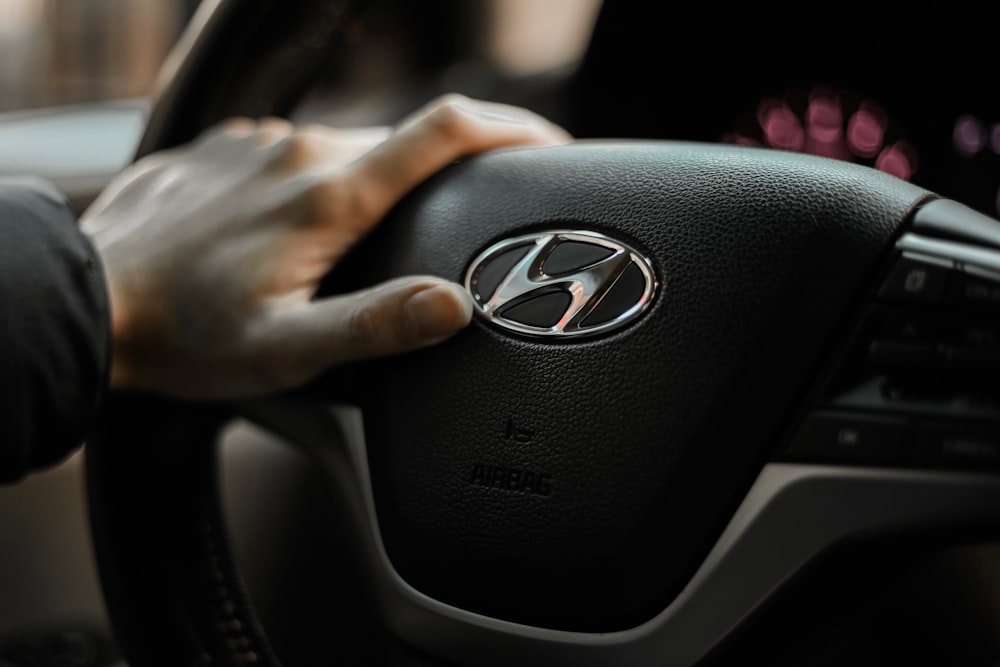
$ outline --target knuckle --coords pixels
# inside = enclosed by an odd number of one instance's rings
[[[281,152],[281,159],[286,166],[296,169],[302,169],[307,168],[317,163],[321,156],[315,137],[300,130],[290,131],[282,141]]]
[[[352,221],[364,215],[364,205],[362,199],[354,188],[349,187],[342,178],[328,176],[315,179],[306,187],[303,193],[304,204],[309,219],[322,224],[334,222],[346,226],[351,226]]]
[[[257,366],[258,383],[263,391],[268,392],[284,390],[294,388],[306,382],[308,378],[301,365],[286,356],[281,358],[270,356],[260,360]]]
[[[335,139],[338,133],[337,129],[315,122],[311,122],[298,127],[297,133],[310,138],[318,138]]]
[[[380,325],[373,308],[362,301],[354,305],[349,315],[347,325],[347,332],[350,346],[363,350],[378,349],[382,346],[385,336],[385,331]]]
[[[460,93],[454,92],[449,92],[437,96],[431,103],[432,108],[441,107],[446,107],[455,108],[470,104],[470,98]]]
[[[194,147],[213,146],[220,142],[230,142],[244,139],[254,133],[257,123],[251,118],[244,116],[233,116],[210,126],[201,132],[192,144]]]
[[[294,128],[291,122],[286,119],[278,117],[265,117],[260,120],[257,125],[257,131],[258,135],[268,138],[272,137],[276,139],[292,134]]]
[[[289,126],[287,134],[281,141],[280,159],[283,166],[293,170],[303,170],[324,165],[330,166],[335,156],[335,148],[337,144],[338,132],[318,123],[312,123],[301,126]]]
[[[448,92],[437,96],[428,104],[428,109],[433,110],[444,107],[453,108],[459,107],[470,102],[470,98],[460,93],[454,92]]]
[[[432,107],[425,119],[428,128],[443,140],[455,142],[462,142],[473,134],[476,122],[473,116],[468,112],[466,99],[459,95],[448,95],[440,98]]]
[[[353,133],[344,129],[332,128],[316,123],[292,128],[282,143],[281,159],[290,167],[300,169],[323,166],[334,168],[346,162],[343,158],[345,146],[350,147]]]
[[[391,353],[402,348],[407,337],[405,330],[406,318],[400,317],[398,311],[392,307],[390,302],[383,301],[372,292],[365,297],[359,296],[348,319],[348,344],[355,356],[363,357]]]
[[[214,132],[232,134],[244,134],[253,130],[256,125],[255,121],[249,117],[245,116],[235,116],[223,121],[214,128]]]
[[[268,336],[260,340],[255,351],[255,362],[252,366],[255,372],[255,383],[264,391],[282,390],[296,387],[309,379],[308,366],[304,357],[295,346],[289,346],[273,336]]]

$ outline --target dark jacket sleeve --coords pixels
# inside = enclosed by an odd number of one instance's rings
[[[53,185],[38,179],[0,179],[0,483],[18,480],[29,472],[57,463],[84,442],[93,426],[106,390],[110,358],[110,320],[108,295],[99,259],[87,237],[79,229],[75,214]]]

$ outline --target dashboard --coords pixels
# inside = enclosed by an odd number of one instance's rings
[[[864,3],[828,3],[813,11],[767,11],[753,4],[727,9],[691,7],[685,16],[658,3],[607,2],[603,7],[590,47],[576,78],[571,124],[578,136],[613,136],[671,138],[742,143],[827,155],[879,168],[995,216],[1000,212],[1000,102],[991,83],[993,25],[972,2],[947,3],[930,11],[897,11]]]

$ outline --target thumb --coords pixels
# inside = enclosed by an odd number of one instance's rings
[[[460,285],[432,276],[412,276],[396,279],[361,291],[310,302],[272,312],[255,337],[263,347],[262,352],[282,384],[293,385],[308,380],[334,365],[356,360],[399,353],[431,345],[442,341],[469,325],[472,313],[472,299]]]

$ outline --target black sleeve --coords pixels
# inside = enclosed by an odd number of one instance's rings
[[[79,229],[75,214],[54,186],[39,179],[0,179],[0,482],[12,482],[35,470],[58,462],[83,443],[92,428],[107,387],[111,345],[109,303],[102,266],[89,240]]]

